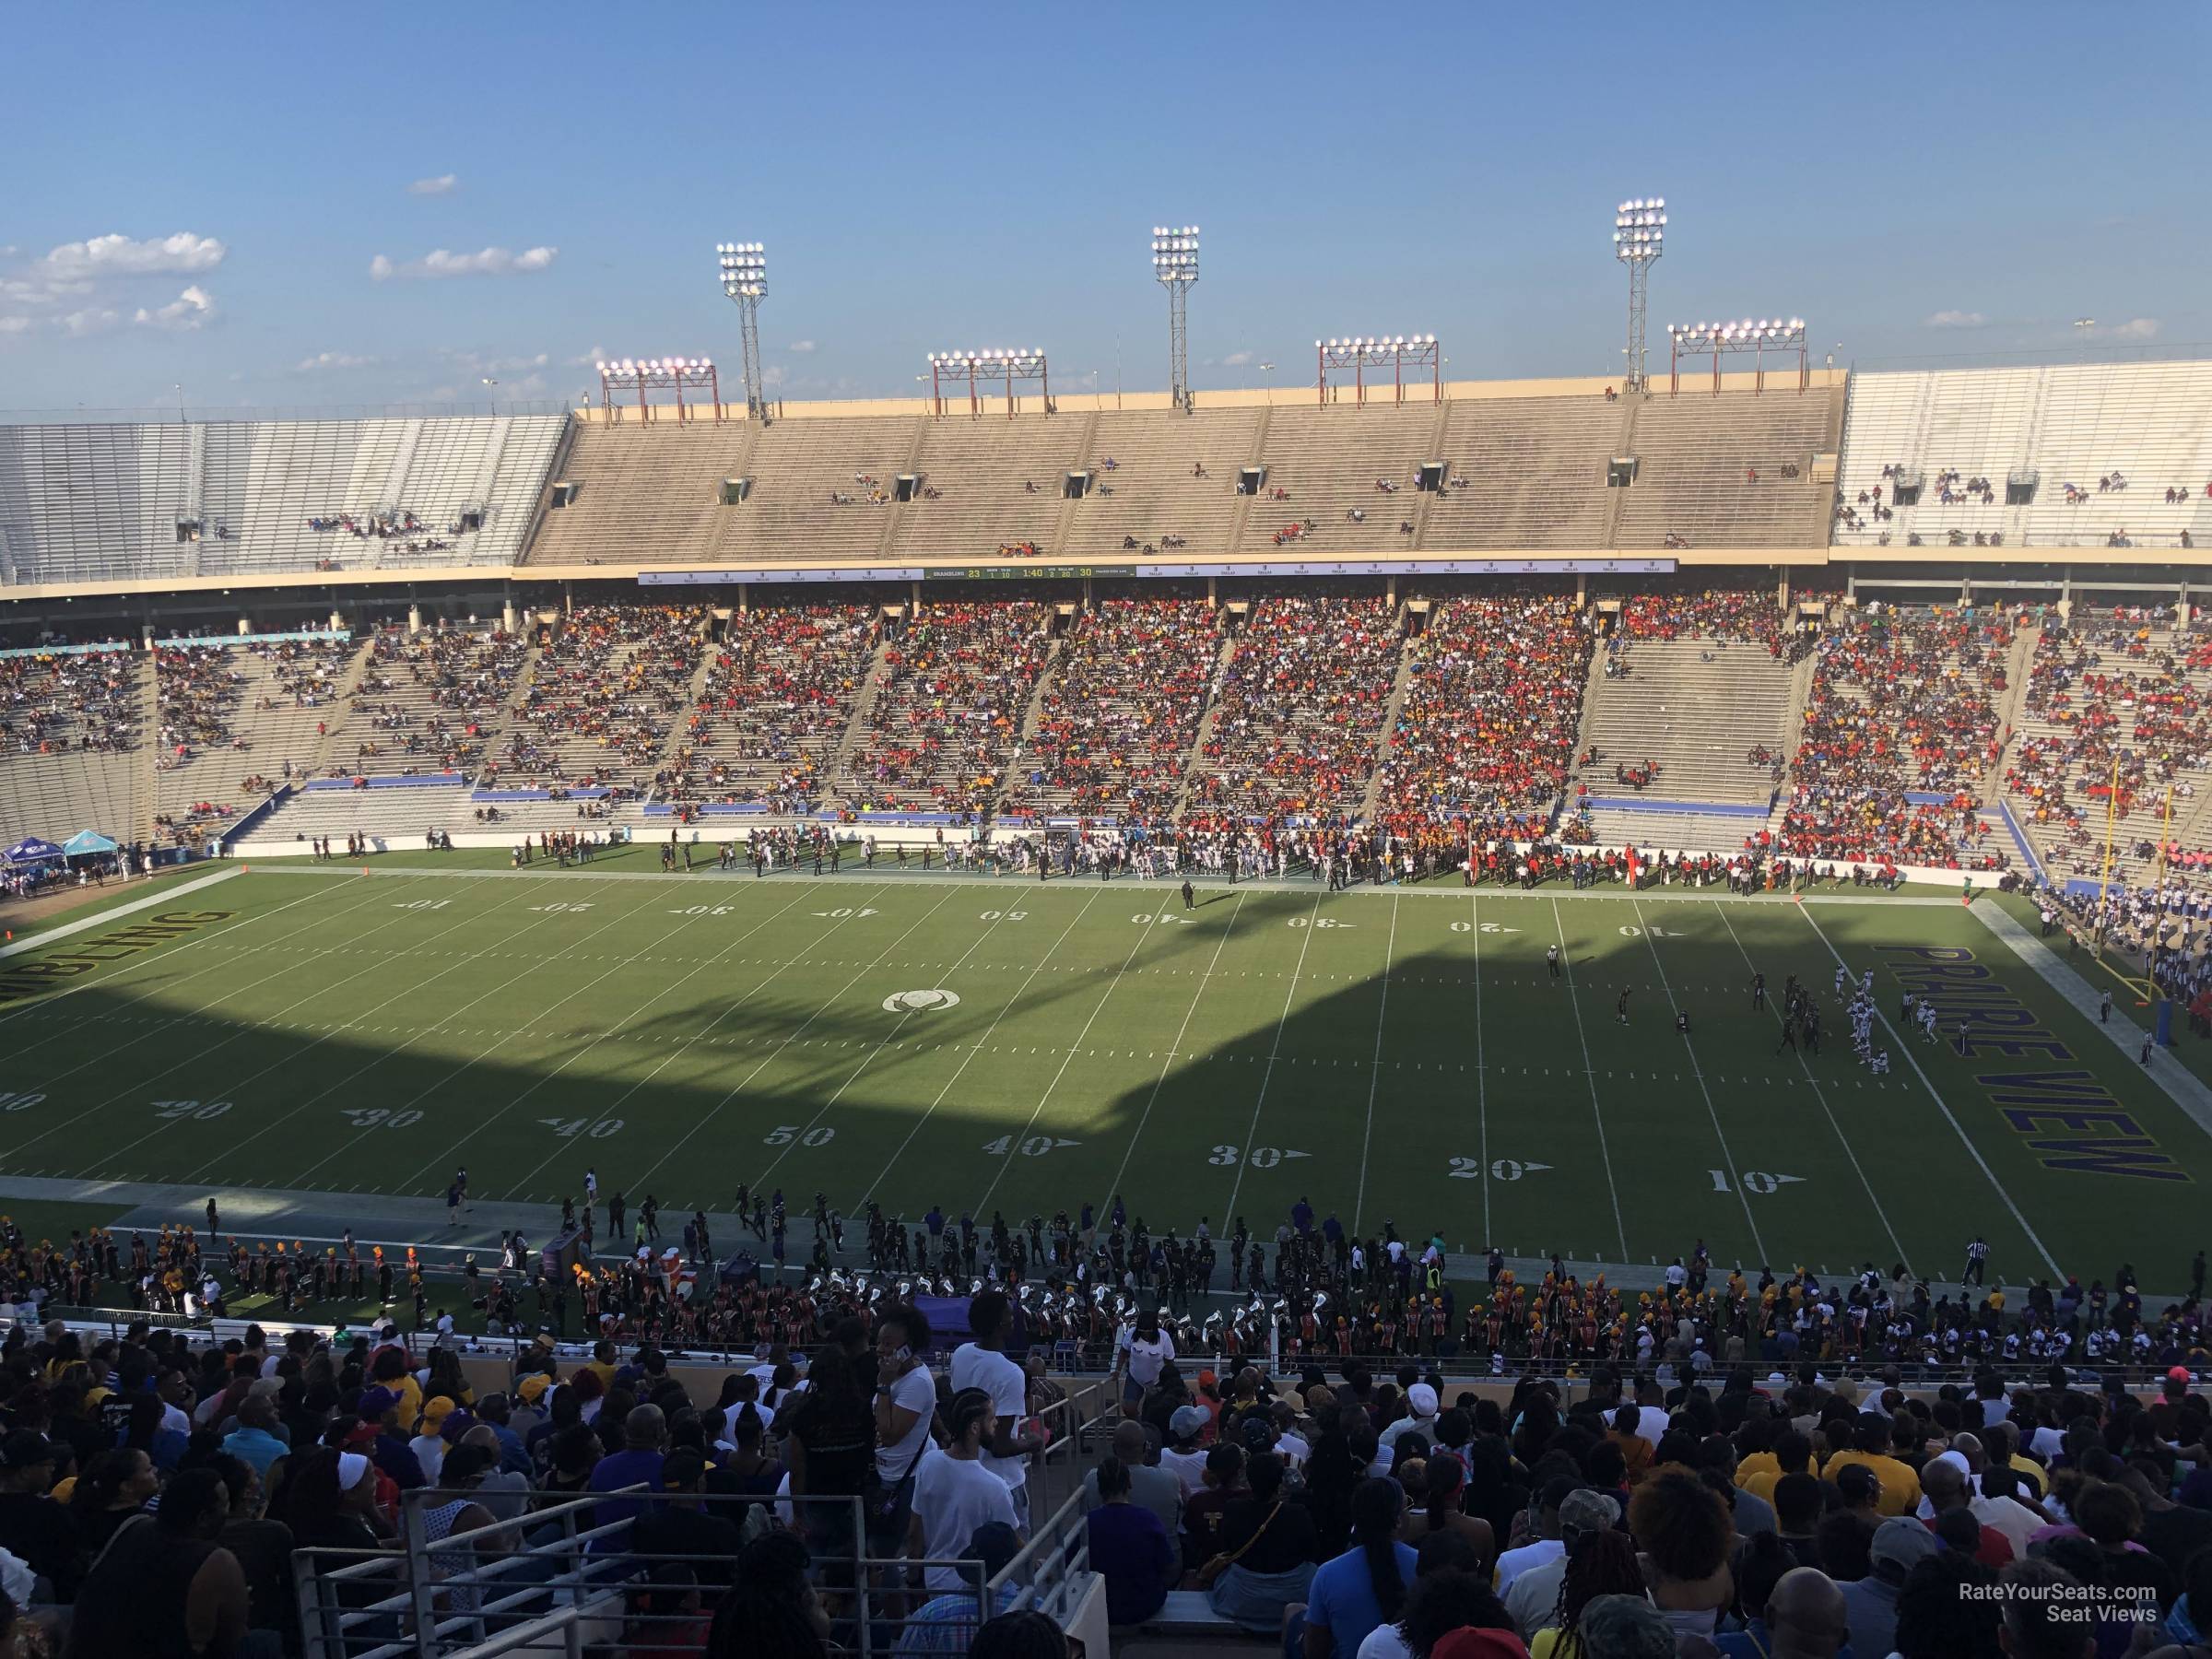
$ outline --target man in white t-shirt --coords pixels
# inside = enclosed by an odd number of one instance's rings
[[[1019,1432],[1027,1415],[1028,1380],[1021,1367],[1001,1351],[1008,1335],[1010,1306],[1003,1291],[985,1290],[971,1300],[968,1315],[972,1340],[954,1349],[948,1368],[950,1384],[957,1393],[979,1388],[988,1395],[996,1417],[995,1430],[982,1448],[982,1465],[1004,1481],[1012,1498],[1018,1528],[1028,1524],[1026,1480],[1028,1455],[1042,1449],[1041,1437]]]
[[[906,1550],[910,1559],[952,1563],[964,1556],[977,1529],[993,1522],[1016,1526],[1013,1492],[986,1465],[982,1449],[998,1427],[990,1396],[980,1389],[959,1392],[947,1411],[948,1443],[945,1448],[925,1453],[916,1475]],[[962,1583],[958,1568],[939,1564],[924,1570],[919,1582],[933,1590],[953,1590]],[[910,1570],[910,1585],[917,1582]]]

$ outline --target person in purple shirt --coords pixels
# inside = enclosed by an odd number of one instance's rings
[[[1127,1467],[1115,1456],[1104,1458],[1095,1471],[1100,1504],[1087,1516],[1089,1564],[1106,1582],[1109,1623],[1119,1626],[1139,1623],[1158,1613],[1180,1571],[1176,1552],[1161,1521],[1152,1510],[1131,1502],[1131,1478]]]
[[[634,1407],[624,1420],[625,1450],[602,1458],[592,1470],[590,1489],[596,1492],[619,1492],[621,1488],[641,1485],[653,1492],[661,1489],[666,1433],[665,1415],[657,1406],[642,1405]],[[642,1496],[629,1495],[604,1500],[594,1509],[594,1525],[605,1526],[635,1516],[645,1505]]]

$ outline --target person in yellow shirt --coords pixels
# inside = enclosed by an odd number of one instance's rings
[[[1853,1447],[1832,1453],[1819,1472],[1831,1481],[1840,1469],[1856,1465],[1867,1467],[1880,1483],[1878,1512],[1885,1518],[1914,1514],[1921,1500],[1920,1477],[1910,1465],[1888,1454],[1889,1424],[1883,1418],[1861,1415]]]
[[[1783,1429],[1775,1435],[1772,1449],[1766,1461],[1773,1465],[1771,1474],[1762,1469],[1747,1477],[1738,1470],[1736,1486],[1771,1505],[1775,1487],[1785,1474],[1811,1474],[1812,1444],[1808,1436],[1794,1429]]]

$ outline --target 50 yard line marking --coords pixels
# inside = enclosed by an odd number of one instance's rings
[[[1301,931],[1301,945],[1255,1101],[1245,1141],[1240,1150],[1229,1205],[1224,1213],[1224,1226],[1231,1225],[1253,1137],[1256,1133],[1266,1095],[1277,1060],[1287,1022],[1312,935],[1323,894],[1317,892],[1305,926]]]
[[[976,1054],[982,1052],[1002,1019],[1052,959],[1105,889],[1096,888],[1043,957],[1032,966],[1011,997],[998,1009],[980,1037],[966,1051],[957,1067],[853,1207],[855,1213],[865,1207],[954,1087]]]
[[[1802,1050],[1797,1050],[1796,1055],[1798,1063],[1849,1161],[1859,1179],[1882,1225],[1890,1237],[1900,1261],[1911,1271],[1910,1258],[1858,1159],[1845,1135],[1823,1089]],[[1747,967],[1758,971],[1756,966],[1736,933],[1727,910],[1724,907],[1719,912]],[[1779,1010],[1775,1010],[1771,997],[1766,999],[1767,1006],[1780,1022],[1785,1018]]]
[[[739,1095],[772,1061],[780,1057],[786,1047],[818,1018],[918,926],[935,913],[950,898],[952,889],[948,888],[944,897],[906,927],[875,959],[853,974],[786,1038],[772,1044],[747,1075],[734,1085],[641,1176],[637,1184],[645,1186],[659,1170]],[[754,987],[756,991],[774,977],[773,972]],[[878,890],[888,894],[888,886]]]
[[[1167,1054],[1163,1058],[1161,1070],[1150,1092],[1108,1194],[1118,1193],[1139,1141],[1160,1093],[1169,1072],[1182,1049],[1183,1041],[1195,1010],[1213,974],[1250,889],[1240,892],[1228,922]]]
[[[1686,1034],[1684,1041],[1693,1076],[1700,1088],[1731,1183],[1735,1188],[1756,1246],[1762,1259],[1768,1255],[1711,1093],[1696,1056],[1694,1045]],[[1640,904],[1631,896],[1630,902],[1640,933],[1643,935],[1672,1011],[1678,1017],[1680,1013],[1653,935],[1642,916]]]
[[[1881,1008],[1877,998],[1874,1012],[1907,1060],[1943,1116],[2005,1206],[2023,1235],[2042,1257],[2053,1277],[2064,1277],[2056,1259],[2035,1232],[2007,1190],[2004,1187],[1922,1067],[1918,1060]],[[1798,906],[1800,912],[1839,966],[1848,971],[1848,963],[1819,925],[1807,906]]]
[[[1612,1168],[1595,1081],[1595,1076],[1573,978],[1571,949],[1565,935],[1556,896],[1551,901],[1568,993],[1584,1061],[1584,1074],[1588,1087],[1600,1151],[1615,1216],[1622,1262],[1631,1261],[1626,1242],[1625,1225]]]
[[[1362,1219],[1375,1105],[1379,1086],[1386,1017],[1390,971],[1394,952],[1394,933],[1399,906],[1398,898],[1394,896],[1384,969],[1381,982],[1375,1044],[1371,1063],[1371,1084],[1362,1144],[1359,1185],[1356,1191],[1354,1234],[1359,1234]]]

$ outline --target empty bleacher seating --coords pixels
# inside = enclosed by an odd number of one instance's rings
[[[1089,490],[1068,515],[1065,546],[1053,550],[1068,557],[1124,558],[1148,546],[1166,555],[1225,551],[1243,500],[1236,492],[1240,469],[1255,459],[1262,413],[1254,408],[1199,409],[1193,413],[1135,412],[1100,417],[1090,453],[1077,464],[1091,473]],[[1254,500],[1251,512],[1264,514],[1265,504]]]
[[[1555,397],[1470,398],[1450,404],[1441,454],[1430,457],[1448,463],[1445,487],[1433,500],[1420,545],[1433,550],[1542,547],[1593,548],[1603,547],[1607,495],[1605,486],[1606,464],[1619,453],[1624,406],[1594,394]]]
[[[1613,545],[1622,548],[1662,548],[1672,535],[1693,547],[1807,546],[1823,537],[1830,488],[1813,480],[1815,453],[1833,452],[1843,394],[1818,386],[1806,391],[1694,393],[1650,397],[1638,406],[1630,448],[1639,463],[1635,483],[1624,490]]]
[[[1272,552],[1277,534],[1291,524],[1310,524],[1294,544],[1322,551],[1409,549],[1415,538],[1400,527],[1414,521],[1421,496],[1416,488],[1418,467],[1434,455],[1444,406],[1424,399],[1408,403],[1282,407],[1271,410],[1265,451],[1268,488],[1288,491],[1287,499],[1277,500],[1270,493],[1254,502],[1247,518],[1238,551]]]

